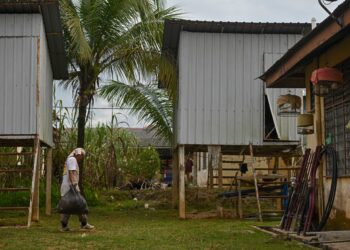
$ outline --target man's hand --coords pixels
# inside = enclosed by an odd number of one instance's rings
[[[78,192],[80,192],[80,188],[79,188],[78,184],[73,184],[73,188]]]

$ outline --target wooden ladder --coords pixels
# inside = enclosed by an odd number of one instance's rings
[[[29,165],[19,165],[17,161],[15,165],[6,165],[0,166],[0,173],[3,177],[18,174],[22,176],[24,174],[31,175],[31,185],[27,187],[12,187],[0,186],[0,193],[4,193],[27,192],[30,199],[28,206],[12,206],[0,207],[0,211],[28,211],[28,217],[25,225],[14,225],[17,227],[30,227],[32,220],[39,220],[39,200],[38,193],[39,185],[40,147],[40,142],[38,138],[35,138],[33,143],[32,152],[0,152],[0,159],[4,160],[4,158],[11,159],[11,157],[28,157]]]

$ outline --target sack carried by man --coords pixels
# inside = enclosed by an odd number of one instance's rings
[[[58,204],[58,212],[62,214],[79,214],[77,215],[83,214],[87,214],[88,212],[88,208],[87,203],[85,199],[80,193],[81,192],[77,192],[73,186],[70,186],[70,188],[68,192],[63,196],[61,198]]]

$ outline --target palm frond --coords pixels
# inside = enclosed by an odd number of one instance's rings
[[[173,135],[172,128],[172,104],[166,90],[159,89],[155,86],[151,85],[144,85],[140,83],[137,83],[133,85],[128,85],[121,82],[113,81],[108,85],[102,87],[99,92],[100,96],[105,98],[119,107],[127,107],[131,109],[130,113],[137,116],[140,119],[150,124],[150,129],[155,131],[155,134],[168,141],[168,142],[172,142]]]
[[[62,19],[65,32],[65,36],[67,40],[67,44],[69,44],[69,54],[71,58],[73,58],[81,63],[83,63],[91,60],[91,49],[85,35],[84,31],[79,14],[79,7],[74,4],[72,0],[60,0],[60,5],[62,9]]]

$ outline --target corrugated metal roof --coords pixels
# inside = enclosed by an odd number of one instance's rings
[[[261,76],[259,77],[263,80],[266,80],[267,76],[270,74],[287,61],[300,49],[312,39],[329,25],[335,21],[330,15],[308,34],[290,49]],[[297,71],[299,66],[304,65],[311,61],[311,58],[328,47],[333,44],[337,41],[343,36],[348,34],[350,27],[343,27],[338,34],[335,34],[330,40],[325,42],[321,45],[314,51],[303,58],[292,68],[283,75],[287,75],[293,71]],[[350,0],[346,0],[340,5],[335,9],[333,13],[335,17],[341,17],[346,10],[350,8]]]
[[[198,32],[207,33],[239,33],[262,34],[301,34],[305,35],[307,33],[311,30],[311,23],[268,23],[238,22],[223,22],[205,21],[201,21],[177,19],[169,19],[165,21],[165,25],[163,39],[163,52],[174,60],[177,61],[177,55],[179,40],[180,31]]]
[[[41,13],[43,18],[47,40],[53,74],[54,79],[68,79],[67,60],[66,55],[64,47],[64,43],[59,8],[59,4],[58,0],[2,0],[0,3],[0,13],[14,14],[17,13]]]
[[[164,140],[156,136],[154,131],[152,131],[148,128],[124,128],[122,129],[132,133],[138,138],[139,142],[139,144],[141,147],[145,147],[152,146],[156,148],[171,148],[171,145]]]

